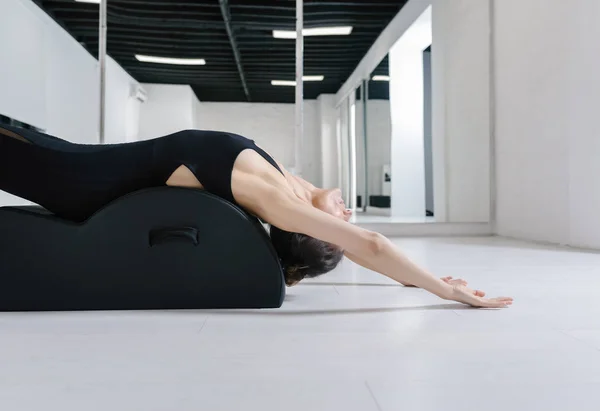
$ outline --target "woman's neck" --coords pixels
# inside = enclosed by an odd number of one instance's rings
[[[290,174],[288,180],[296,196],[304,202],[312,204],[314,198],[317,190],[317,188],[313,185],[299,177]]]

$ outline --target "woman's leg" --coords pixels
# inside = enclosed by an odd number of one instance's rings
[[[78,180],[82,170],[73,166],[73,154],[61,151],[59,147],[71,144],[66,141],[58,139],[30,130],[0,125],[0,190],[40,205],[55,213],[60,212],[62,207],[71,203],[70,197],[75,194],[75,184]]]
[[[25,143],[31,144],[31,142],[24,137],[20,135],[1,126],[0,127],[0,134],[1,134],[10,138],[13,138]]]
[[[146,141],[107,145],[77,144],[31,130],[0,126],[0,172],[0,190],[5,191],[38,204],[58,215],[73,220],[80,221],[115,199],[131,192],[157,185],[153,160],[154,147],[152,142]]]
[[[32,130],[20,128],[4,125],[0,125],[0,137],[4,136],[11,137],[19,141],[50,149],[62,151],[76,151],[81,148],[74,148],[79,145],[60,138]]]

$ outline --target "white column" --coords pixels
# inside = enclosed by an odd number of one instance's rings
[[[351,189],[350,185],[351,181],[350,175],[351,171],[350,160],[349,135],[350,123],[349,114],[350,110],[349,105],[349,98],[346,98],[338,108],[339,127],[338,140],[339,165],[340,187],[343,193],[344,201],[349,205],[351,200],[350,193]]]
[[[323,188],[333,188],[338,187],[338,149],[336,131],[337,112],[335,106],[335,95],[331,94],[321,94],[316,101],[318,101],[320,133],[321,137],[320,141],[321,147],[321,171]]]
[[[573,0],[566,2],[500,0],[495,2],[495,11],[496,141],[498,219],[497,234],[505,236],[600,250],[600,186],[597,181],[600,171],[600,149],[598,109],[600,102],[600,55],[592,50],[600,33],[597,19],[600,14],[600,3],[596,0]]]
[[[392,140],[391,144],[392,156],[392,216],[403,217],[421,217],[425,215],[424,132],[424,99],[423,76],[423,52],[431,43],[432,38],[431,29],[431,8],[428,8],[392,47],[389,54],[390,88],[390,101],[392,124]]]
[[[433,131],[432,138],[435,215],[436,221],[455,222],[490,222],[491,186],[490,138],[492,129],[490,99],[490,2],[481,0],[436,0],[433,5],[432,16],[432,121]]]

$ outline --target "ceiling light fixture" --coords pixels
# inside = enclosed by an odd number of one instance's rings
[[[323,36],[344,35],[348,35],[352,32],[353,26],[341,26],[339,27],[327,27],[311,28],[303,29],[302,33],[304,37],[311,36]],[[273,37],[283,39],[297,39],[297,32],[290,30],[273,30]]]
[[[296,82],[294,81],[280,80],[272,80],[271,83],[271,85],[276,86],[295,86],[296,84]]]
[[[372,78],[373,81],[390,81],[390,77],[386,75],[374,75]]]
[[[164,64],[183,65],[205,65],[206,63],[205,59],[199,59],[177,58],[161,57],[153,56],[139,55],[135,55],[136,59],[141,62],[152,63]]]
[[[296,85],[296,81],[292,80],[272,80],[270,85],[277,86],[294,86]],[[304,82],[308,82],[323,81],[324,77],[323,75],[315,75],[311,76],[303,76],[302,78]]]
[[[77,2],[85,3],[89,3],[100,4],[100,0],[74,0]]]

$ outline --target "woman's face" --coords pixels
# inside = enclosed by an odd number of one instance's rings
[[[342,198],[342,193],[340,189],[321,190],[314,200],[314,205],[321,210],[345,221],[348,221],[352,215],[352,211],[346,208],[346,206]]]

